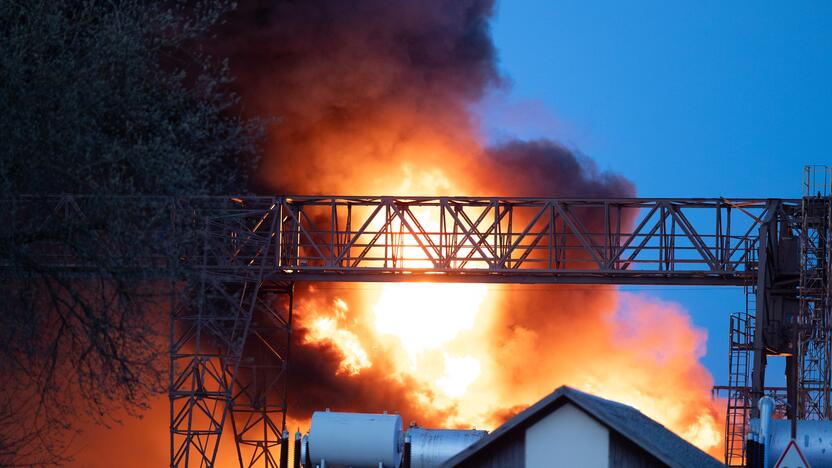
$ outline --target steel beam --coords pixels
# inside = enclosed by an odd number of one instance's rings
[[[219,438],[226,425],[234,429],[238,464],[272,466],[284,431],[287,351],[272,347],[290,332],[291,308],[280,308],[283,320],[266,321],[275,317],[274,296],[291,297],[291,285],[298,281],[370,282],[432,281],[437,282],[673,285],[741,285],[757,296],[755,324],[753,385],[740,399],[763,395],[766,356],[783,352],[789,341],[780,335],[788,317],[781,303],[795,294],[796,286],[783,280],[781,238],[799,233],[806,210],[801,199],[650,198],[566,199],[537,198],[318,196],[165,198],[161,197],[18,197],[0,203],[0,242],[9,247],[0,250],[0,275],[13,278],[31,264],[58,275],[83,276],[101,272],[101,259],[67,247],[60,224],[83,219],[84,248],[107,245],[107,272],[144,278],[168,278],[181,284],[186,296],[172,314],[170,337],[171,467],[215,467]],[[814,334],[801,337],[802,356],[829,355],[829,287],[810,303],[806,301],[800,320],[810,324]],[[829,417],[829,359],[809,369],[814,357],[803,357],[802,386],[811,386],[821,398],[803,398],[804,412]],[[135,220],[132,232],[114,231],[107,215]],[[825,233],[813,245],[826,259],[830,236]],[[133,249],[139,243],[161,248]]]
[[[277,468],[279,463],[279,453],[285,443],[283,436],[286,426],[286,396],[288,389],[288,370],[294,297],[292,284],[273,284],[268,287],[259,300],[260,304],[255,310],[231,395],[230,416],[237,452],[238,463],[242,467],[254,467]]]

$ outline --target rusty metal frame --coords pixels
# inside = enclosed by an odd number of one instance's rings
[[[770,208],[769,200],[681,199],[565,199],[349,197],[280,197],[277,202],[285,216],[275,235],[280,239],[275,267],[266,274],[266,279],[302,281],[417,281],[557,283],[674,284],[747,285],[754,280],[749,253],[756,246],[759,224]],[[602,219],[600,226],[585,226],[586,219]]]

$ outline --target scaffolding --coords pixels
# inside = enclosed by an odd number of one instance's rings
[[[745,465],[745,436],[752,404],[750,384],[750,368],[754,334],[754,315],[756,308],[756,294],[754,286],[745,286],[745,309],[739,312],[732,313],[730,317],[729,350],[729,379],[727,391],[727,406],[725,434],[725,463],[731,467],[740,467]]]
[[[830,288],[828,282],[830,271],[830,210],[832,206],[830,199],[830,183],[832,179],[832,169],[825,166],[806,166],[804,174],[803,194],[801,216],[801,259],[799,294],[798,335],[798,355],[799,369],[797,401],[797,415],[799,419],[830,419],[830,357],[832,353],[832,334],[830,330]]]
[[[216,463],[221,435],[229,424],[233,433],[239,467],[277,468],[285,434],[289,355],[291,334],[294,284],[290,281],[265,281],[265,276],[276,264],[274,233],[279,222],[272,199],[253,199],[244,204],[237,199],[226,199],[190,207],[197,210],[198,237],[201,248],[194,248],[188,261],[189,272],[186,299],[173,313],[170,332],[170,373],[171,467],[214,467]]]

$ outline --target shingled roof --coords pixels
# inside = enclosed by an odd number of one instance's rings
[[[514,417],[487,436],[450,459],[442,466],[455,467],[505,435],[517,429],[523,429],[536,419],[535,416],[553,411],[569,401],[608,428],[634,443],[662,462],[672,467],[691,468],[724,467],[720,462],[681,438],[660,424],[644,415],[633,407],[591,395],[566,386],[562,386],[540,401]]]

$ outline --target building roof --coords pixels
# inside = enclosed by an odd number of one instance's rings
[[[546,397],[517,415],[488,435],[447,461],[444,466],[452,467],[458,465],[504,436],[518,428],[523,429],[543,415],[552,412],[568,402],[573,404],[604,425],[632,442],[662,462],[672,467],[687,468],[703,468],[724,466],[714,458],[684,440],[660,424],[644,415],[633,407],[591,395],[566,386],[562,386]]]

